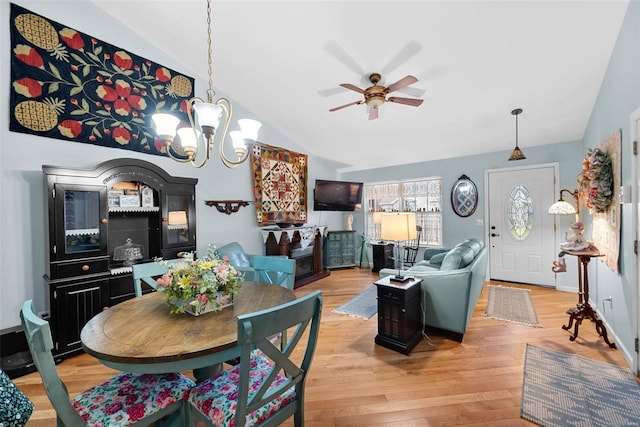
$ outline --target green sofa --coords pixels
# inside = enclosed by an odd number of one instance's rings
[[[424,254],[423,260],[402,273],[407,275],[422,279],[421,285],[423,320],[424,326],[452,332],[456,340],[461,341],[466,331],[484,284],[487,262],[488,251],[483,242],[477,239],[467,239],[451,249],[427,249]],[[394,269],[382,269],[379,273],[380,278],[396,275],[398,270]]]

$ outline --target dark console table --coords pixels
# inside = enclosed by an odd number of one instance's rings
[[[393,256],[394,245],[390,243],[381,242],[383,243],[371,243],[372,249],[373,267],[372,272],[378,272],[384,268],[394,268]]]
[[[567,251],[560,252],[559,256],[566,254],[572,255],[578,257],[578,274],[579,284],[578,303],[575,307],[568,310],[569,318],[568,325],[563,325],[562,328],[569,331],[575,323],[573,334],[569,339],[573,341],[577,338],[579,327],[584,319],[589,319],[595,323],[595,327],[597,332],[611,348],[616,348],[615,343],[610,342],[604,324],[595,311],[590,305],[589,300],[588,265],[591,258],[603,256],[597,251]]]
[[[378,309],[378,333],[375,339],[375,343],[407,355],[415,347],[422,337],[422,322],[420,306],[421,294],[421,279],[411,278],[404,282],[391,282],[389,276],[374,282],[377,287]]]

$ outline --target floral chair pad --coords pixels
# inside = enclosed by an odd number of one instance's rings
[[[101,427],[106,426],[126,426],[169,406],[176,402],[187,397],[191,388],[196,385],[193,381],[179,373],[159,374],[160,375],[144,374],[122,373],[82,393],[72,401],[73,406],[76,411],[89,426]]]
[[[198,384],[191,392],[189,396],[189,401],[197,410],[210,419],[213,424],[217,426],[234,427],[238,393],[238,386],[240,374],[238,365]],[[259,424],[292,401],[295,397],[295,387],[291,387],[288,391],[266,405],[248,414],[245,421],[245,426],[251,426]],[[250,401],[273,366],[271,362],[258,351],[253,351],[251,359],[249,393]],[[269,390],[283,384],[287,379],[284,373],[280,372]]]
[[[24,394],[9,378],[4,371],[0,370],[0,426],[5,427],[15,427],[24,426],[29,419],[34,409],[34,405]]]

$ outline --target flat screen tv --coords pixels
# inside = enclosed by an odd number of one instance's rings
[[[317,179],[315,184],[314,197],[314,210],[319,211],[360,211],[362,204],[363,183],[355,182],[339,181],[323,180]]]

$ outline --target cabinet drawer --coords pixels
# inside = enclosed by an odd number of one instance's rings
[[[106,272],[108,271],[108,258],[102,259],[95,259],[62,263],[52,264],[51,279],[58,279],[70,277],[82,276]]]
[[[378,298],[384,300],[403,304],[405,301],[405,297],[406,293],[400,289],[394,289],[389,287],[380,286],[378,289]]]

